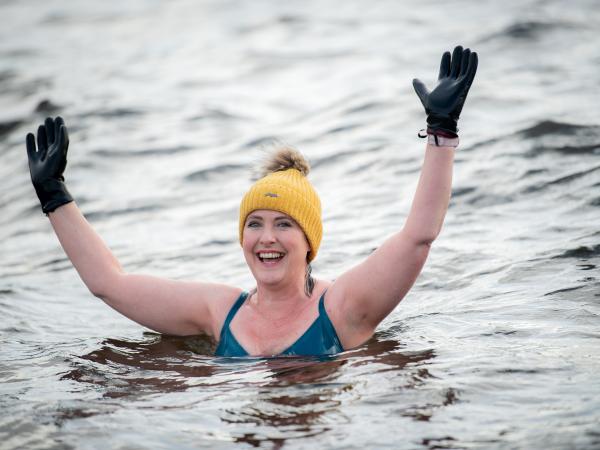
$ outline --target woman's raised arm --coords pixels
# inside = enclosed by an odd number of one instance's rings
[[[450,199],[454,154],[455,148],[458,144],[457,123],[463,105],[476,72],[478,61],[477,54],[456,46],[452,56],[447,51],[442,57],[437,87],[430,93],[420,80],[413,80],[414,88],[424,106],[427,116],[427,142],[424,161],[417,188],[409,215],[402,230],[389,238],[364,261],[339,277],[329,290],[328,310],[346,348],[359,345],[370,337],[379,323],[393,310],[413,285],[427,258],[431,244],[440,232]]]
[[[37,149],[34,136],[29,133],[26,140],[31,178],[43,210],[47,215],[64,250],[89,290],[119,312],[138,323],[160,332],[178,335],[189,335],[203,332],[214,336],[218,335],[223,307],[222,299],[233,299],[241,290],[223,285],[195,282],[183,282],[142,275],[126,274],[114,255],[84,217],[65,187],[63,173],[66,166],[66,158],[69,141],[63,119],[59,117],[55,120],[48,118],[38,130]]]

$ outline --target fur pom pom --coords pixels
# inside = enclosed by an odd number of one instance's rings
[[[266,156],[258,172],[261,178],[273,172],[282,171],[293,168],[301,172],[306,177],[310,171],[310,165],[304,156],[297,150],[288,146],[277,146],[270,154]]]

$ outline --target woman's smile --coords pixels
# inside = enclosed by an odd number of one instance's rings
[[[285,253],[283,252],[271,250],[261,250],[256,253],[257,257],[261,263],[268,267],[277,266],[285,256]]]

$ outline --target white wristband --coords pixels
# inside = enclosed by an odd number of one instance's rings
[[[456,148],[459,144],[459,140],[458,136],[453,138],[445,137],[437,135],[428,134],[428,144],[439,147],[452,147]]]

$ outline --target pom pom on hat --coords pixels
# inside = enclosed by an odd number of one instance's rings
[[[264,177],[276,171],[283,171],[292,168],[297,170],[306,177],[310,171],[310,165],[308,162],[300,152],[290,147],[280,147],[272,154],[267,156],[267,157],[263,162],[260,172],[260,178]]]

